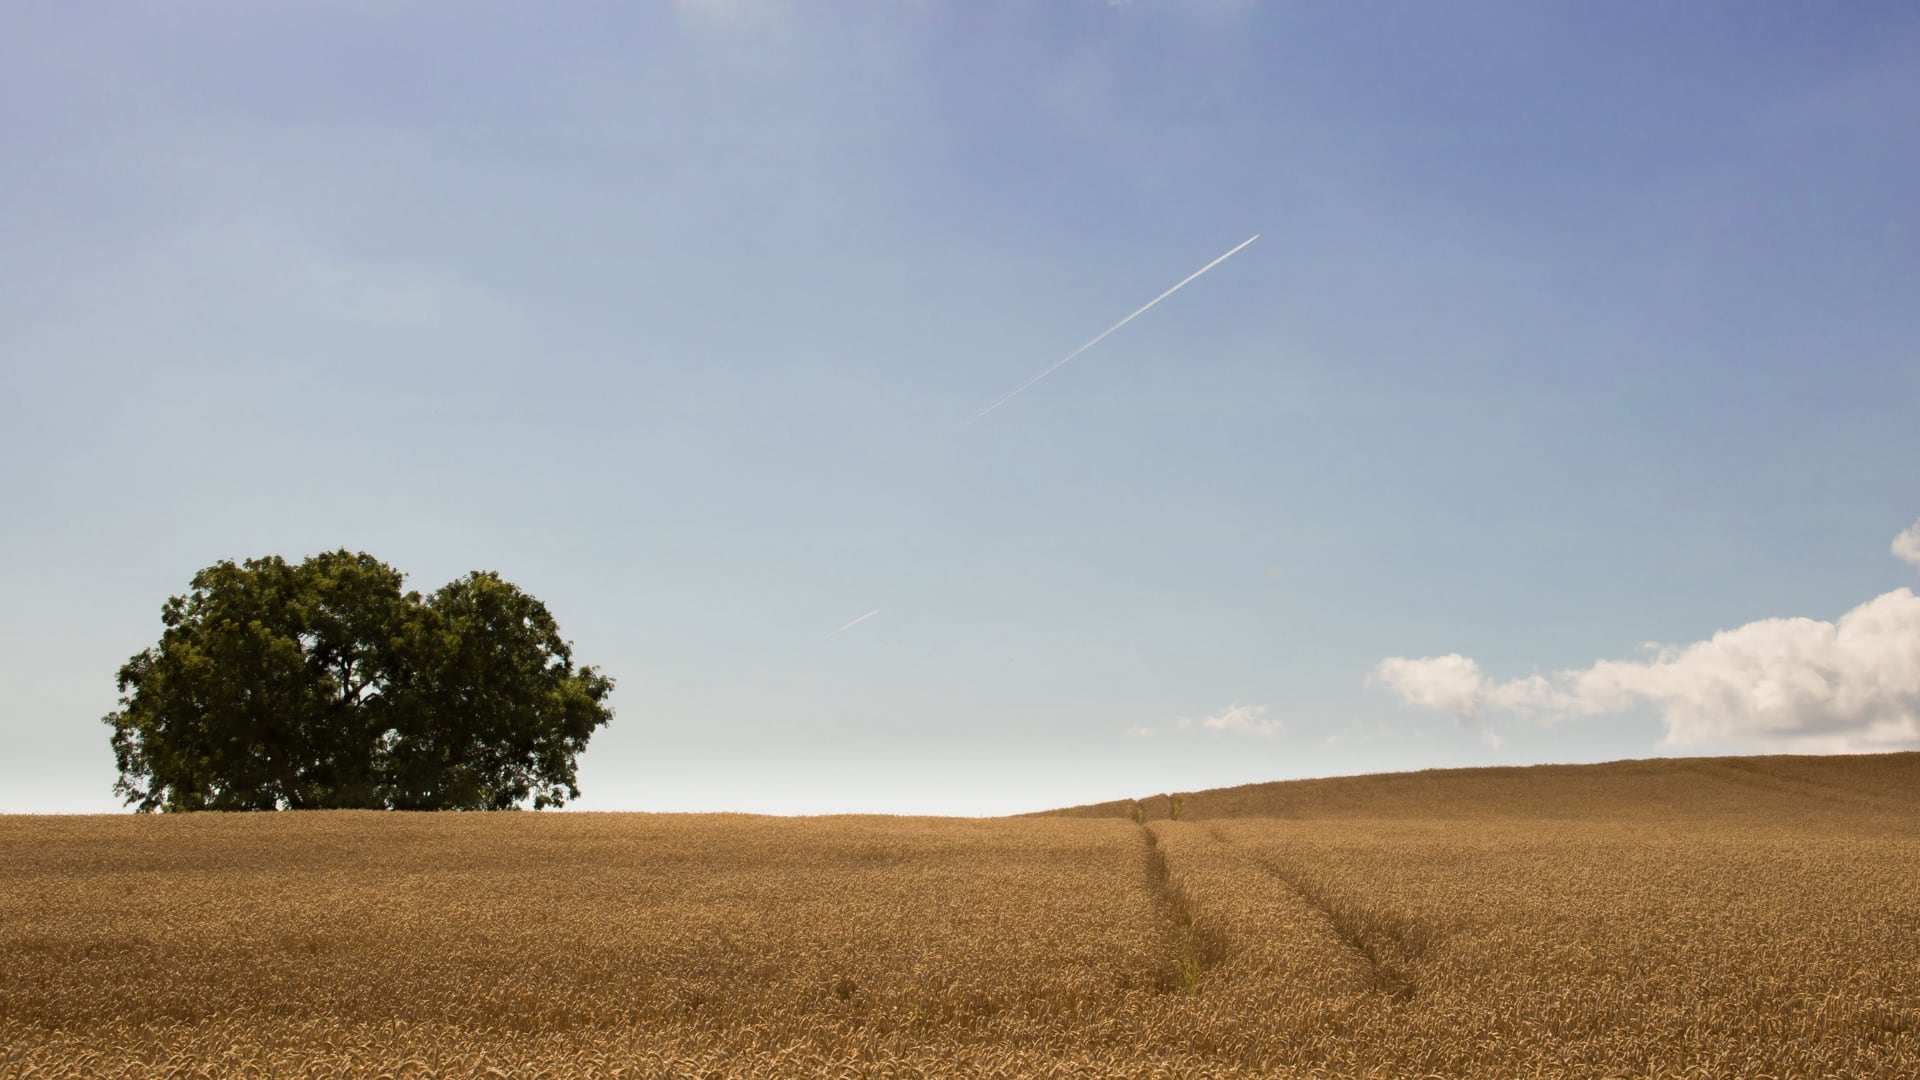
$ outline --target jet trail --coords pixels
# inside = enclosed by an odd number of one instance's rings
[[[830,638],[878,614],[880,610],[876,609],[860,616],[828,634],[824,638]]]
[[[1065,365],[1115,331],[1258,239],[1260,234],[1254,235],[1191,274],[1144,305],[1071,352],[962,424],[960,430],[969,427]]]

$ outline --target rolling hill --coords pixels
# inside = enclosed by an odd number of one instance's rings
[[[997,819],[544,813],[426,814],[364,812],[0,818],[0,1076],[585,1076],[1660,1077],[1915,1077],[1920,1062],[1920,754],[1842,758],[1729,758],[1447,771],[1260,784]]]

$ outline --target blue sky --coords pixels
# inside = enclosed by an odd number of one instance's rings
[[[158,638],[160,603],[215,560],[349,548],[377,554],[428,590],[470,569],[493,569],[547,601],[580,657],[616,676],[615,719],[582,757],[583,808],[993,813],[1258,780],[1433,766],[1920,745],[1920,622],[1892,538],[1920,517],[1920,16],[1908,5],[1271,5],[1233,2],[449,4],[13,4],[0,14],[0,453],[0,582],[0,810],[114,810],[106,727],[117,665]],[[975,425],[965,419],[1254,232],[1263,238]]]

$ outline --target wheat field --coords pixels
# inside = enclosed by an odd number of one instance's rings
[[[1440,772],[1287,783],[1131,800],[1010,819],[608,814],[297,814],[0,818],[0,1075],[21,1077],[646,1076],[1911,1077],[1920,1075],[1920,754],[1848,758],[1747,758]]]

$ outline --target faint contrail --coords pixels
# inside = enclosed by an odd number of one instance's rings
[[[880,610],[876,609],[860,616],[828,634],[824,637],[830,638],[878,614]]]
[[[962,430],[977,422],[1078,356],[1115,331],[1258,239],[1260,234],[1254,235],[1191,274],[1141,307],[1106,329],[962,424]]]

